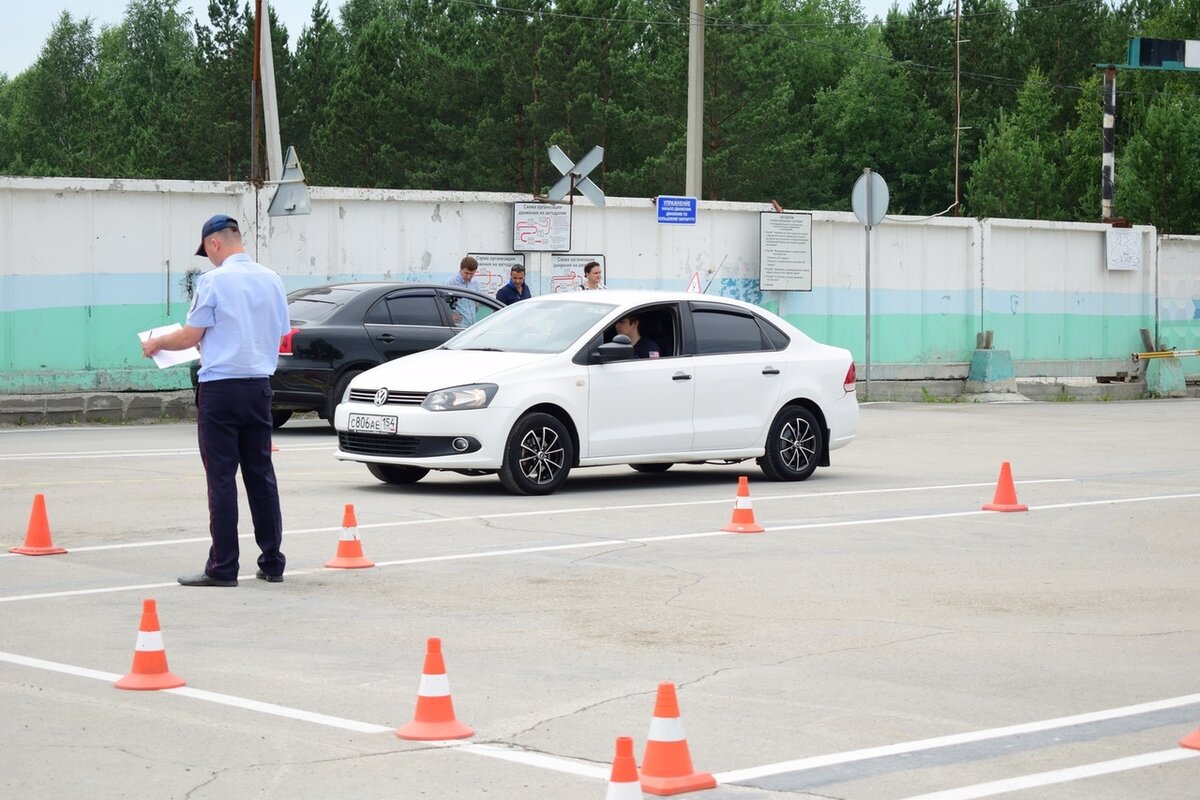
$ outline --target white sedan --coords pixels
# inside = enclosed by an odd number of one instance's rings
[[[848,350],[818,343],[773,313],[741,301],[696,294],[612,290],[543,296],[511,305],[472,326],[438,348],[384,363],[354,378],[335,413],[339,459],[362,462],[381,481],[398,485],[418,481],[434,468],[472,475],[497,473],[504,487],[515,494],[547,494],[559,489],[574,467],[626,464],[641,472],[662,472],[675,463],[734,462],[753,458],[770,480],[803,480],[830,463],[829,452],[852,442],[858,421],[854,363]]]

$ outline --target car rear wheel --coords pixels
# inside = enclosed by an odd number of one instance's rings
[[[641,473],[648,473],[652,474],[663,473],[672,467],[674,463],[643,463],[641,464],[629,464],[631,468]]]
[[[563,423],[553,416],[545,413],[529,413],[519,419],[509,435],[499,476],[504,487],[511,493],[521,495],[545,495],[556,491],[567,478],[574,459],[573,443]]]
[[[326,419],[331,428],[334,427],[335,414],[336,408],[350,383],[358,375],[362,374],[363,370],[349,370],[342,375],[336,383],[333,391],[327,400],[327,412]]]
[[[288,410],[272,409],[272,428],[277,429],[283,426],[293,415],[293,410]]]
[[[784,407],[776,416],[769,430],[764,455],[757,462],[767,478],[773,481],[802,481],[811,476],[817,467],[823,447],[823,433],[819,424],[812,412],[802,406],[790,405]]]
[[[391,484],[409,484],[416,483],[428,474],[429,470],[425,468],[388,464],[368,463],[366,465],[371,474],[379,480]]]

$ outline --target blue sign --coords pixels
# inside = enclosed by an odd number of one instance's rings
[[[695,224],[697,217],[697,199],[693,197],[671,196],[657,196],[657,222],[661,224]]]

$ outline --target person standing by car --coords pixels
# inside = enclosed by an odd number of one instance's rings
[[[510,305],[518,301],[531,298],[531,292],[525,282],[526,270],[524,266],[519,264],[514,264],[510,271],[510,281],[496,292],[496,299],[506,305]]]
[[[468,255],[461,260],[458,274],[446,281],[447,285],[463,287],[473,290],[477,288],[472,281],[478,269],[478,261],[473,257]],[[451,314],[454,326],[465,328],[473,324],[475,320],[475,306],[473,302],[462,298],[458,298],[452,307]]]
[[[252,260],[244,250],[237,220],[226,215],[216,215],[204,223],[197,256],[206,256],[215,268],[199,276],[186,324],[178,331],[142,342],[143,355],[151,357],[160,350],[181,350],[196,346],[201,350],[198,390],[197,425],[200,454],[207,480],[211,546],[204,571],[177,579],[184,586],[237,586],[239,565],[237,472],[240,467],[248,499],[256,542],[261,551],[256,577],[271,582],[281,582],[286,560],[282,550],[282,519],[276,478],[271,458],[271,376],[276,369],[280,338],[290,331],[286,297],[279,275]]]
[[[640,334],[640,321],[638,317],[633,315],[628,315],[617,321],[615,328],[617,333],[627,336],[633,346],[633,352],[634,358],[660,358],[660,348],[657,342]]]
[[[584,270],[585,282],[580,288],[583,290],[601,290],[607,288],[601,283],[602,275],[602,271],[599,262],[593,260],[584,265]]]

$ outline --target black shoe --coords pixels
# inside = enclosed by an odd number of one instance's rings
[[[181,585],[188,586],[234,587],[238,585],[237,579],[229,580],[218,579],[211,576],[204,572],[194,575],[179,577],[178,581]]]
[[[282,575],[272,575],[266,574],[262,569],[257,569],[255,576],[257,579],[264,580],[271,583],[275,583],[282,582],[284,578]]]

